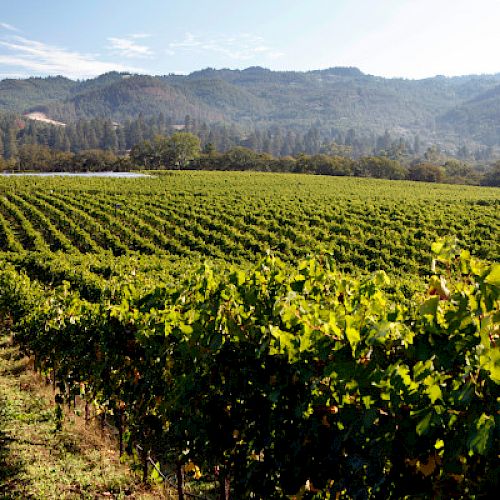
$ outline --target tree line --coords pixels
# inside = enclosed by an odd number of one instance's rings
[[[171,135],[177,131],[190,132],[199,137],[202,145],[211,144],[219,151],[224,152],[236,146],[243,146],[258,152],[265,152],[277,157],[297,155],[303,153],[312,155],[321,153],[353,157],[384,154],[394,159],[422,156],[434,162],[445,154],[438,146],[424,143],[417,134],[411,138],[395,136],[388,131],[381,135],[359,133],[353,128],[343,130],[333,127],[326,128],[319,122],[302,128],[283,128],[278,126],[250,129],[224,123],[209,123],[195,119],[187,115],[182,123],[160,113],[154,117],[139,116],[133,120],[127,119],[120,124],[104,118],[75,121],[63,127],[11,114],[0,115],[0,156],[7,160],[16,157],[18,147],[25,144],[45,145],[55,150],[77,153],[83,150],[100,149],[123,153],[144,140],[150,140],[157,135]],[[480,147],[474,150],[463,145],[454,152],[456,157],[461,160],[486,161],[494,157],[493,147]]]
[[[338,131],[322,132],[314,126],[304,133],[290,131],[284,132],[277,128],[244,132],[234,126],[200,123],[186,115],[184,124],[173,124],[171,120],[160,113],[157,118],[129,120],[120,125],[108,120],[97,119],[79,122],[63,127],[20,118],[13,115],[0,118],[0,170],[80,171],[129,170],[136,168],[158,169],[175,168],[218,170],[251,170],[306,173],[325,175],[340,175],[472,184],[499,185],[498,163],[491,168],[477,169],[463,159],[451,158],[443,154],[437,146],[430,146],[424,152],[417,135],[411,145],[402,138],[393,139],[388,132],[376,138],[357,137],[353,128],[345,133]],[[483,163],[492,156],[492,151],[478,151],[475,158],[483,158]],[[470,153],[464,150],[459,154],[471,158]]]
[[[376,155],[363,156],[355,159],[337,154],[318,153],[310,155],[302,153],[295,156],[276,157],[268,153],[258,152],[242,146],[237,146],[220,153],[211,142],[201,148],[201,140],[193,134],[186,132],[178,132],[170,136],[156,136],[151,140],[143,141],[132,148],[129,157],[134,165],[153,170],[169,168],[203,170],[241,170],[302,173],[322,175],[366,177],[399,180],[405,179],[417,181],[479,184],[499,186],[500,161],[490,172],[482,176],[465,163],[449,158],[442,166],[427,160],[416,159],[407,165],[386,155]]]

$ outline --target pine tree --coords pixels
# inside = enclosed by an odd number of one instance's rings
[[[344,144],[348,146],[353,146],[355,138],[356,138],[355,130],[351,128],[347,132],[344,140]]]
[[[103,149],[112,151],[116,151],[118,147],[118,142],[117,137],[113,123],[109,120],[107,120],[104,125],[102,144]]]
[[[60,126],[55,132],[55,134],[53,146],[54,148],[61,151],[64,150],[64,140],[66,136],[63,129]]]
[[[144,141],[144,129],[143,122],[139,119],[134,121],[133,121],[130,127],[130,131],[128,139],[128,144],[130,148]]]
[[[414,139],[413,151],[415,155],[419,155],[421,151],[421,144],[419,135],[416,135],[415,134]]]
[[[156,122],[159,134],[164,135],[166,127],[165,116],[163,113],[164,112],[160,112],[157,118]]]
[[[295,139],[294,135],[292,131],[288,131],[284,140],[284,143],[281,151],[281,155],[284,156],[290,156],[293,154],[294,150]]]
[[[98,147],[99,143],[96,133],[95,129],[93,127],[89,127],[87,134],[87,139],[88,149],[95,149]]]
[[[62,150],[66,152],[70,152],[71,150],[71,144],[69,139],[67,135],[64,135],[64,138],[62,144]]]
[[[118,150],[123,151],[127,150],[127,144],[124,127],[120,126],[116,129],[116,133],[118,148]]]
[[[11,159],[16,157],[18,153],[16,132],[13,125],[9,125],[5,134],[4,141],[4,159]]]
[[[277,129],[274,134],[272,138],[271,149],[271,154],[275,156],[280,156],[282,148],[283,148],[284,140],[283,136],[280,129]]]

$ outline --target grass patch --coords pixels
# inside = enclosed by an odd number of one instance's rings
[[[127,466],[121,463],[112,437],[102,432],[92,425],[86,426],[83,418],[72,412],[66,416],[62,432],[55,432],[56,423],[54,417],[53,392],[35,373],[28,369],[28,361],[20,355],[18,350],[6,335],[0,338],[0,499],[66,499],[127,498],[148,499],[165,497],[160,491],[150,490],[139,483],[138,478],[132,474]]]

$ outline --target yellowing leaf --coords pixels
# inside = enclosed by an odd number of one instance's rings
[[[196,467],[196,465],[192,462],[191,461],[186,464],[184,468],[185,472],[194,472]]]
[[[192,472],[193,474],[194,479],[199,480],[202,476],[202,472],[201,474],[200,468],[191,461],[185,465],[184,470],[186,472]]]
[[[237,282],[238,286],[240,286],[245,282],[246,276],[244,272],[242,271],[238,271],[236,274]]]
[[[437,463],[436,465],[436,460],[434,456],[430,456],[427,462],[423,463],[419,461],[417,464],[417,470],[423,474],[426,477],[430,476],[436,469]]]

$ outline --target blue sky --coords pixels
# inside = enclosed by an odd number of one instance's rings
[[[185,73],[208,67],[244,68],[257,65],[279,70],[305,70],[341,66],[356,66],[366,73],[389,77],[423,78],[438,74],[453,75],[500,72],[498,53],[500,48],[500,0],[346,0],[81,0],[0,0],[0,78],[64,74],[71,78],[88,78],[113,70],[152,74]]]

